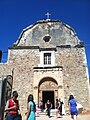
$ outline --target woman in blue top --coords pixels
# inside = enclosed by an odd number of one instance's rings
[[[68,103],[69,101],[69,106],[70,110],[71,118],[75,120],[77,119],[78,112],[77,109],[77,105],[76,100],[75,100],[73,95],[70,95],[69,99]]]
[[[28,97],[28,105],[27,106],[28,110],[26,118],[26,120],[36,120],[35,115],[36,108],[35,104],[33,100],[33,95],[31,93]]]

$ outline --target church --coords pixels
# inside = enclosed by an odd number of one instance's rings
[[[67,111],[68,107],[68,101],[69,95],[73,94],[78,103],[82,105],[84,109],[89,109],[90,107],[89,80],[86,55],[84,44],[81,42],[73,28],[59,20],[52,20],[47,18],[46,20],[40,20],[33,24],[22,30],[20,36],[12,46],[8,48],[8,61],[5,63],[0,63],[0,77],[4,76],[8,76],[8,80],[11,80],[11,91],[16,90],[18,90],[20,107],[23,115],[27,110],[27,98],[29,94],[33,94],[34,96],[34,101],[38,103],[39,106],[40,100],[43,100],[44,104],[44,106],[48,99],[51,101],[53,110],[55,107],[55,103],[57,98],[61,98],[65,104],[65,108]]]

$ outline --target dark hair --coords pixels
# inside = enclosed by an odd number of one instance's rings
[[[31,93],[28,97],[28,102],[33,101],[33,95]]]
[[[58,102],[58,99],[56,99],[56,102]]]
[[[18,96],[18,95],[17,91],[13,91],[13,97],[17,98]]]
[[[69,100],[74,99],[74,97],[75,96],[71,95],[69,96]]]
[[[33,95],[31,93],[28,97],[28,104],[31,100],[32,101],[34,105],[34,109],[36,112],[36,107],[35,103],[33,99]]]

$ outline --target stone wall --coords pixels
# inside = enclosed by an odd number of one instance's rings
[[[57,54],[58,57],[55,58],[57,58],[56,63],[61,64],[59,65],[63,66],[63,78],[64,84],[65,96],[65,100],[67,100],[69,95],[72,94],[73,94],[79,103],[83,105],[83,106],[87,108],[90,104],[90,99],[88,99],[89,95],[89,90],[88,92],[89,87],[88,84],[89,82],[87,69],[87,65],[85,53],[85,49],[83,48],[77,48],[61,49],[61,48],[58,50],[59,54],[59,55]]]
[[[0,63],[0,77],[11,75],[13,76],[13,86],[12,84],[13,90],[18,90],[19,96],[20,106],[22,114],[24,115],[27,110],[27,98],[30,93],[34,94],[35,93],[34,88],[36,84],[37,83],[38,83],[36,87],[40,87],[38,85],[41,79],[48,76],[51,77],[56,80],[57,83],[62,82],[64,83],[61,85],[58,84],[58,91],[61,92],[60,89],[62,89],[62,93],[66,108],[68,108],[68,104],[67,106],[69,95],[73,94],[79,103],[83,105],[84,108],[90,108],[89,83],[88,73],[86,57],[85,50],[83,46],[78,46],[80,47],[76,46],[81,44],[75,33],[70,27],[58,21],[46,21],[44,22],[40,22],[24,30],[23,31],[15,45],[8,50],[8,62],[4,64]],[[47,67],[43,66],[40,69],[40,52],[43,50],[53,50],[55,53],[55,64],[52,66]],[[51,38],[50,41],[46,42],[43,39],[48,33]],[[57,68],[62,68],[62,70],[58,71]],[[59,92],[59,96],[60,98],[60,94]],[[36,70],[37,72],[34,71]]]
[[[64,99],[67,107],[67,104],[68,98],[70,94],[74,94],[76,99],[80,103],[85,107],[87,108],[89,103],[88,95],[89,97],[88,88],[88,81],[87,68],[85,52],[84,48],[59,48],[58,46],[57,50],[55,54],[55,61],[57,64],[57,66],[62,66],[63,78],[63,86],[65,98]],[[34,87],[33,89],[34,73],[34,67],[38,67],[40,60],[39,51],[38,49],[32,50],[34,49],[18,49],[12,50],[13,49],[9,50],[9,60],[8,65],[9,63],[9,68],[10,68],[14,69],[13,80],[13,87],[14,91],[16,89],[19,93],[19,98],[22,111],[26,111],[27,98],[29,93],[33,93]],[[39,74],[41,76],[36,76],[39,78],[42,76]],[[52,72],[51,75],[52,77]],[[49,74],[50,76],[50,73]],[[47,75],[48,77],[48,74]]]

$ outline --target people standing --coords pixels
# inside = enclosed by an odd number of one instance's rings
[[[60,101],[59,108],[60,114],[62,117],[62,106],[64,103],[63,102],[59,97],[59,103]]]
[[[28,102],[27,106],[28,112],[27,110],[26,120],[35,120],[36,119],[35,114],[36,110],[36,106],[34,101],[33,96],[31,93],[28,97]]]
[[[40,107],[42,113],[43,111],[43,101],[41,99],[40,103]]]
[[[63,102],[62,107],[62,115],[66,115],[65,110],[64,102],[62,101]]]
[[[39,116],[39,108],[37,103],[35,103],[36,105],[36,110],[35,115],[38,116]]]
[[[7,113],[6,118],[6,120],[20,120],[21,118],[20,119],[18,114],[19,108],[19,101],[17,100],[18,96],[18,95],[17,91],[13,91],[13,93],[12,98],[9,99],[6,104],[5,111]]]
[[[70,95],[69,98],[69,102],[68,100],[69,106],[71,117],[72,119],[77,120],[78,111],[77,110],[77,104],[76,100],[75,100],[73,95]]]
[[[56,116],[58,119],[59,109],[59,102],[57,98],[56,100]]]
[[[48,100],[46,104],[47,110],[47,114],[50,118],[50,113],[52,105],[50,101]]]

